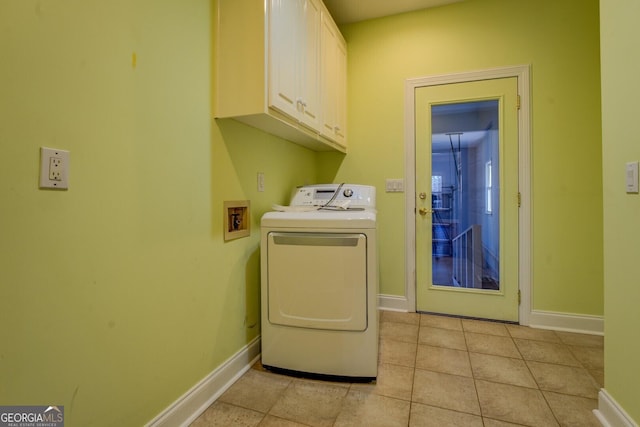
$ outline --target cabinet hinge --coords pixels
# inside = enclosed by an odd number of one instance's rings
[[[517,95],[517,99],[516,106],[517,110],[520,110],[521,106],[521,99],[520,95]]]
[[[517,200],[518,206],[520,209],[521,205],[521,194],[519,191],[517,195]]]
[[[521,292],[522,291],[518,290],[518,305],[521,305]]]

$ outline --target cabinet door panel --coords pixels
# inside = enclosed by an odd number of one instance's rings
[[[337,75],[335,71],[337,65],[336,61],[337,57],[336,53],[337,43],[335,31],[333,24],[330,20],[325,17],[322,21],[322,54],[321,58],[322,70],[322,99],[323,101],[322,134],[328,138],[333,139],[336,120],[336,107],[337,94],[336,79]]]
[[[321,13],[320,6],[317,0],[304,0],[303,9],[302,29],[304,34],[299,39],[305,43],[299,51],[300,55],[300,61],[302,68],[300,75],[300,97],[303,105],[301,110],[302,116],[300,119],[304,124],[319,132],[320,128],[320,113],[321,109],[320,94],[320,16]]]
[[[337,28],[329,16],[325,16],[322,21],[322,55],[321,59],[322,69],[322,95],[323,113],[321,129],[323,136],[345,147],[346,142],[346,48]]]
[[[324,15],[333,23],[321,0],[219,0],[216,10],[216,34],[218,59],[215,64],[217,75],[214,94],[214,114],[216,118],[232,118],[269,133],[316,151],[334,150],[340,152],[346,152],[344,144],[337,144],[323,135],[322,125],[324,90],[322,62],[320,57],[322,20]]]
[[[336,59],[336,115],[336,125],[334,129],[337,142],[346,146],[347,117],[347,52],[346,47],[343,43],[339,42],[336,49],[337,56]]]
[[[269,27],[269,106],[275,108],[288,115],[295,118],[298,114],[298,89],[297,76],[300,71],[297,61],[299,57],[296,53],[298,42],[300,24],[299,20],[300,8],[300,1],[280,0],[270,0]]]

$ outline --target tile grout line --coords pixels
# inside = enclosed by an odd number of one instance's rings
[[[525,363],[528,369],[537,385],[544,400],[544,401],[551,412],[551,413],[558,424],[558,425],[562,425],[561,424],[560,420],[551,406],[550,402],[549,401],[545,395],[536,377],[531,370],[530,366],[526,359],[525,358]],[[554,332],[556,331],[552,331],[554,335],[555,336],[559,339],[562,344],[564,345],[561,338]],[[524,360],[524,356],[523,354],[523,358]]]
[[[418,354],[418,348],[420,344],[420,332],[422,320],[422,315],[418,314],[418,328],[416,336],[416,349],[414,357],[414,361],[412,369],[412,373],[411,390],[409,404],[409,412],[407,422],[407,426],[411,426],[411,420],[414,403],[414,392],[415,386],[416,370]]]
[[[477,380],[473,368],[471,361],[469,346],[467,341],[467,337],[463,322],[461,321],[462,330],[463,338],[465,343],[467,360],[469,364],[475,393],[478,406],[480,413],[480,417],[483,427],[485,424],[485,418],[483,409],[481,404],[477,386]]]
[[[525,357],[520,350],[520,347],[516,343],[512,336],[514,344],[521,355],[529,372],[535,382],[537,386],[537,389],[541,395],[547,407],[548,408],[557,424],[560,426],[562,425],[558,417],[553,409],[550,404],[548,400],[540,386],[540,384],[531,369],[527,359]],[[561,338],[553,331],[552,331],[557,338],[562,342]]]

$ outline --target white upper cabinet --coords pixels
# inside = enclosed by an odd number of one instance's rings
[[[320,0],[219,0],[216,20],[214,106],[215,118],[232,118],[317,151],[346,151],[345,123],[346,111],[346,46],[337,28]],[[331,37],[325,37],[325,23],[331,23]]]
[[[321,47],[321,63],[322,67],[321,78],[322,84],[321,88],[322,98],[322,128],[321,132],[323,136],[343,146],[346,144],[346,76],[347,59],[346,44],[330,15],[325,12],[322,16]]]
[[[321,10],[318,0],[269,0],[270,6],[269,25],[269,105],[296,119],[313,130],[320,132],[320,98],[320,32]]]

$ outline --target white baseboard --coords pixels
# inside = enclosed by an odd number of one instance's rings
[[[260,337],[257,337],[203,379],[147,424],[145,427],[163,427],[188,426],[252,366],[260,355]]]
[[[413,308],[409,309],[408,305],[408,301],[406,297],[393,295],[378,294],[378,308],[381,310],[395,311],[402,312],[412,312],[416,311]]]
[[[604,316],[598,316],[564,313],[538,310],[534,310],[529,313],[527,321],[530,327],[596,335],[604,335]],[[378,296],[378,306],[380,310],[396,311],[401,312],[415,312],[414,308],[409,306],[409,302],[407,298],[403,296],[380,294]]]
[[[538,328],[597,335],[604,335],[604,316],[595,316],[542,311],[533,310],[529,315],[528,326]]]
[[[601,389],[598,396],[599,404],[598,408],[593,411],[595,415],[604,427],[638,427],[638,425],[607,392],[605,389]]]

